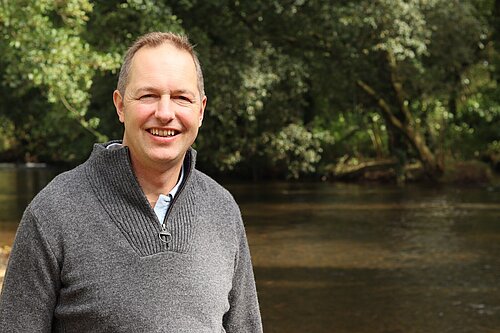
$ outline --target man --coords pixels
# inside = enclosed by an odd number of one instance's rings
[[[262,328],[248,246],[238,207],[229,193],[207,176],[195,169],[195,151],[191,148],[202,122],[207,99],[204,93],[202,70],[187,38],[169,33],[152,33],[139,38],[127,52],[113,99],[119,119],[124,125],[123,141],[96,145],[89,159],[78,167],[55,178],[29,205],[20,224],[9,262],[0,303],[0,329],[7,332],[261,332]]]

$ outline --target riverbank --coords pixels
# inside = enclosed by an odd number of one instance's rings
[[[340,161],[339,163],[325,167],[322,171],[325,175],[320,179],[334,181],[340,181],[352,183],[374,182],[379,183],[427,183],[430,181],[441,184],[451,185],[474,184],[488,185],[498,183],[500,176],[498,169],[493,164],[478,160],[453,160],[447,161],[441,174],[430,177],[425,171],[421,163],[417,161],[398,167],[397,161],[393,159],[371,159],[363,161],[355,160]]]
[[[11,247],[9,246],[0,246],[0,286],[4,285],[3,284],[4,277],[9,255],[11,251]],[[1,292],[1,287],[0,290]]]

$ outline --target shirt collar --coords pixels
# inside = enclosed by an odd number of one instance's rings
[[[184,176],[184,164],[183,162],[181,169],[180,175],[177,183],[176,184],[168,194],[168,196],[169,196],[173,199],[177,193],[183,180]],[[106,149],[117,149],[122,147],[122,144],[119,142],[112,142],[106,146]],[[159,200],[161,199],[161,195],[160,194]]]
[[[182,164],[180,175],[177,183],[172,189],[169,193],[169,195],[171,195],[172,199],[176,195],[179,189],[184,177],[184,164]]]

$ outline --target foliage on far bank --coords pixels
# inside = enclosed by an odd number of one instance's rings
[[[466,2],[455,0],[367,0],[334,2],[293,0],[284,5],[282,1],[215,1],[185,0],[169,4],[150,0],[105,1],[77,0],[4,1],[0,7],[0,116],[0,158],[4,160],[78,163],[88,155],[93,142],[121,137],[122,130],[115,114],[111,98],[123,53],[137,36],[151,30],[168,30],[188,34],[200,56],[204,70],[208,103],[204,124],[197,142],[201,167],[209,172],[257,178],[268,177],[298,178],[304,176],[322,177],[348,164],[352,170],[371,160],[370,168],[379,168],[385,160],[395,179],[404,179],[406,169],[419,165],[424,177],[431,179],[445,177],[452,164],[446,161],[482,160],[498,168],[500,157],[500,0]]]

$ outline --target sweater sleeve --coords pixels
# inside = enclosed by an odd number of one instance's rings
[[[37,220],[28,209],[23,217],[19,226],[10,256],[4,281],[2,293],[0,297],[0,327],[6,332],[51,332],[54,310],[57,300],[58,291],[60,287],[59,271],[59,265],[43,233]]]
[[[235,272],[234,270],[232,289],[229,295],[230,310],[225,314],[223,321],[224,327],[227,333],[259,333],[263,332],[255,282],[249,248],[243,224],[240,218],[237,230],[239,246],[235,261]]]

